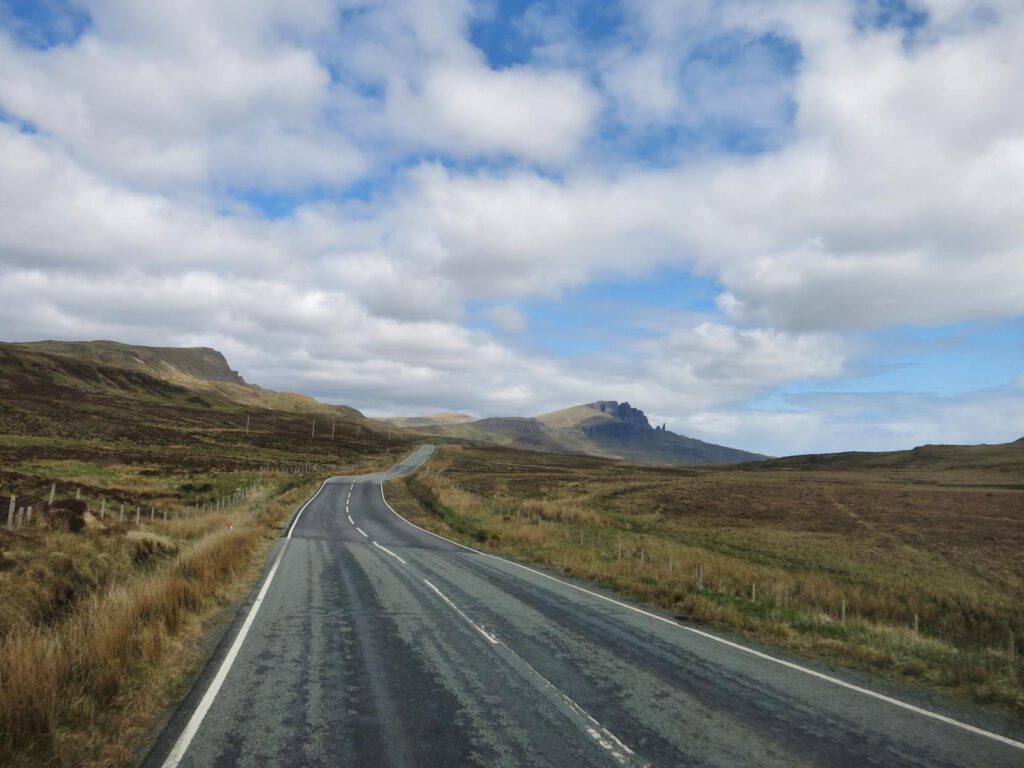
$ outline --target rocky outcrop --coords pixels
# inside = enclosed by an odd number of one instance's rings
[[[611,419],[599,417],[583,422],[580,426],[581,431],[588,437],[595,438],[603,438],[622,439],[653,431],[647,418],[642,410],[634,408],[627,402],[619,403],[615,401],[600,401],[591,405],[595,410],[612,417]]]

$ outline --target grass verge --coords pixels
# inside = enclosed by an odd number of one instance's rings
[[[83,542],[70,554],[62,552],[68,536],[29,531],[32,564],[60,559],[66,572],[90,572],[93,584],[80,588],[72,604],[57,618],[16,621],[0,639],[0,763],[21,766],[65,765],[102,766],[131,764],[139,738],[156,715],[180,693],[181,683],[199,660],[204,621],[251,584],[266,553],[296,506],[314,491],[319,482],[307,477],[283,480],[263,486],[247,504],[226,514],[154,523],[130,539],[117,529],[94,533],[103,548]],[[128,575],[119,560],[132,559],[135,572]],[[126,555],[129,550],[137,556],[144,551],[141,562]]]

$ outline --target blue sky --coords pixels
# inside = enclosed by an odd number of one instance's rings
[[[477,415],[528,415],[597,399],[628,400],[681,434],[773,454],[852,449],[885,450],[929,442],[998,442],[1024,436],[1024,106],[1014,95],[1024,91],[1024,9],[1009,0],[834,0],[807,7],[796,0],[655,0],[605,3],[299,0],[289,3],[16,2],[0,0],[0,325],[5,339],[113,338],[136,343],[216,346],[252,381],[352,405],[374,415],[460,410]]]

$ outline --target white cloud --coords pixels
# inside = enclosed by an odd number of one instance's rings
[[[310,26],[303,12],[310,4],[297,5],[294,15],[257,7],[247,10],[236,4],[179,3],[141,13],[135,3],[100,3],[91,9],[94,27],[71,45],[42,50],[26,49],[0,33],[0,105],[63,141],[81,159],[105,174],[150,187],[218,181],[231,184],[273,171],[281,163],[274,156],[315,140],[329,96],[330,76],[312,52],[267,33]],[[355,149],[338,136],[317,143],[324,164],[350,181],[361,166]],[[286,141],[268,146],[263,140],[274,133]],[[248,169],[241,177],[231,174],[244,164]],[[225,149],[232,158],[219,162]]]
[[[539,72],[524,67],[495,71],[478,64],[442,65],[427,73],[416,92],[404,84],[397,84],[390,95],[393,121],[403,126],[408,139],[429,142],[460,155],[475,155],[491,153],[509,153],[548,163],[563,161],[574,155],[589,132],[599,106],[598,98],[578,75],[562,72]]]
[[[753,412],[743,404],[800,380],[842,380],[868,352],[854,341],[860,329],[1020,317],[1024,301],[1024,106],[1024,12],[1013,2],[997,3],[987,16],[969,1],[928,2],[933,19],[908,43],[902,30],[857,29],[848,3],[722,2],[637,4],[631,39],[591,50],[579,39],[548,45],[529,63],[493,70],[466,37],[474,9],[468,2],[402,3],[185,3],[152,7],[109,0],[91,5],[94,26],[71,44],[33,50],[0,33],[0,112],[35,125],[37,134],[0,122],[0,318],[6,338],[107,336],[145,343],[210,343],[224,348],[251,379],[384,411],[449,408],[487,414],[540,412],[591,399],[624,398],[695,436],[781,453],[821,446],[877,447],[1001,434],[996,410],[1019,405],[1019,390],[992,391],[958,399],[804,398],[799,412]],[[660,265],[693,272],[723,285],[717,315],[653,326],[657,339],[572,359],[556,359],[466,326],[467,306],[491,306],[484,316],[512,335],[534,330],[522,300],[557,297],[596,278],[643,277]],[[605,129],[636,139],[649,128],[696,131],[717,120],[770,137],[780,148],[749,156],[693,149],[648,157],[605,158],[599,138]],[[224,190],[251,186],[286,196],[314,185],[338,193],[356,178],[368,180],[364,198],[305,202],[291,216],[271,222]],[[729,66],[693,54],[722,35],[753,42],[770,33],[799,45],[803,59],[791,78],[758,43],[733,54]]]

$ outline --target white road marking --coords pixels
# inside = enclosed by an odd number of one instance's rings
[[[612,733],[605,728],[585,710],[566,694],[559,689],[530,664],[501,640],[468,617],[463,611],[432,583],[426,579],[422,580],[461,617],[489,641],[492,646],[501,646],[519,662],[542,681],[544,685],[558,694],[570,709],[583,720],[592,724],[584,727],[587,734],[620,764],[627,764],[635,753]]]
[[[388,504],[382,482],[380,486],[383,501],[390,511],[406,523],[430,535],[474,553],[517,567],[576,590],[676,628],[732,648],[739,651],[802,673],[903,709],[996,741],[1024,751],[1024,743],[897,699],[770,655],[664,617],[568,582],[516,562],[474,549],[427,530],[404,518]]]
[[[376,542],[377,541],[372,541],[373,546],[377,547],[403,564],[407,564],[406,561],[394,552]]]
[[[309,505],[320,493],[329,481],[324,481],[320,488],[301,508],[290,527],[283,545],[241,628],[217,673],[186,726],[163,764],[163,768],[174,768],[180,763],[225,680],[252,625],[258,611],[268,591],[285,553],[295,527],[301,515]]]
[[[500,643],[497,637],[490,633],[474,622],[446,596],[433,584],[429,580],[424,579],[425,583],[466,621],[472,626],[494,646]]]
[[[348,521],[351,523],[349,524],[355,525],[354,521],[350,515],[347,515]]]
[[[357,526],[356,529],[361,535],[368,538],[368,536],[362,529]]]

